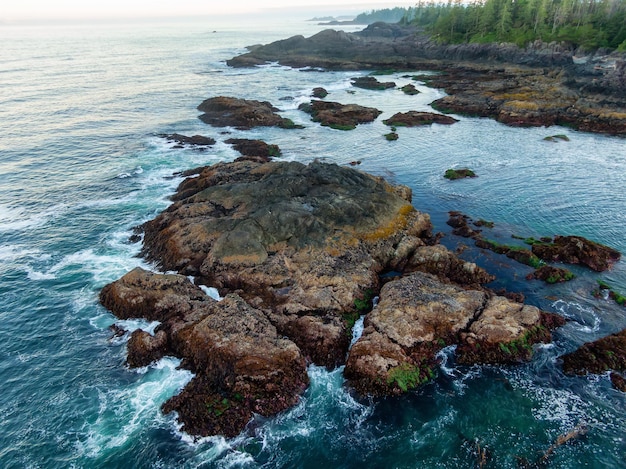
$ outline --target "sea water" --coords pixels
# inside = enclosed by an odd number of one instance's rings
[[[273,64],[251,69],[231,69],[224,61],[245,51],[245,46],[320,31],[318,24],[291,18],[219,20],[210,18],[196,21],[104,25],[0,26],[0,79],[0,468],[342,467],[478,467],[478,452],[486,450],[488,467],[509,468],[537,461],[559,436],[583,424],[589,428],[585,437],[558,448],[548,460],[548,468],[622,467],[626,446],[625,396],[611,387],[608,376],[564,377],[557,358],[584,343],[626,328],[626,309],[590,293],[600,278],[626,293],[624,260],[608,273],[598,274],[574,267],[577,279],[555,287],[523,279],[530,269],[495,254],[469,248],[462,253],[499,276],[496,285],[525,293],[527,302],[564,316],[571,321],[555,333],[554,344],[537,347],[532,363],[510,368],[455,365],[453,348],[442,350],[440,371],[435,382],[402,397],[371,399],[354,397],[344,383],[343,371],[309,366],[311,384],[297,406],[273,418],[256,418],[239,437],[195,439],[181,432],[174,416],[161,414],[160,406],[193,377],[171,356],[137,371],[124,366],[128,334],[116,338],[108,328],[117,320],[97,302],[99,289],[136,266],[155,269],[138,256],[140,245],[128,242],[133,228],[167,208],[181,170],[231,160],[239,155],[222,141],[228,137],[257,138],[280,145],[284,159],[306,162],[318,159],[343,165],[359,160],[360,169],[411,187],[416,208],[430,213],[436,230],[447,233],[442,242],[453,249],[468,241],[452,236],[445,222],[450,209],[495,222],[485,236],[507,243],[512,236],[582,235],[625,252],[626,140],[556,128],[511,128],[487,119],[461,117],[456,125],[398,129],[399,141],[386,142],[384,120],[399,111],[430,111],[429,103],[444,94],[402,73],[378,77],[402,85],[413,82],[421,93],[410,97],[398,90],[368,91],[351,87],[350,79],[365,73],[305,71]],[[221,95],[270,101],[304,129],[215,129],[198,121],[196,106],[206,98]],[[297,108],[317,85],[330,91],[329,100],[373,106],[384,112],[376,122],[345,132],[318,126]],[[157,134],[172,133],[212,135],[219,143],[205,151],[175,148]],[[471,167],[479,178],[452,182],[441,177],[448,167]],[[117,322],[126,329],[154,330],[157,324],[136,320]],[[544,136],[566,134],[570,142],[545,142]]]

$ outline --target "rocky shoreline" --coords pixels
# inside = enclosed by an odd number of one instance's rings
[[[415,29],[382,23],[376,23],[357,33],[325,30],[309,38],[298,36],[254,48],[249,52],[229,60],[228,64],[234,67],[246,67],[275,62],[294,67],[315,67],[331,70],[433,70],[441,74],[421,78],[425,83],[445,90],[449,95],[435,102],[434,106],[441,111],[476,116],[491,117],[508,125],[521,126],[540,126],[565,125],[584,131],[626,136],[626,55],[617,53],[605,54],[600,51],[594,54],[580,55],[582,51],[572,50],[561,44],[534,43],[523,49],[510,44],[475,44],[441,45]]]
[[[185,388],[162,406],[165,413],[176,412],[185,432],[199,436],[239,434],[256,415],[272,416],[295,405],[308,385],[307,364],[333,368],[345,365],[346,385],[360,396],[399,395],[436,379],[440,351],[452,345],[457,363],[511,365],[532,359],[535,344],[551,341],[551,331],[566,323],[563,317],[524,304],[520,296],[492,292],[486,285],[495,278],[472,262],[465,261],[439,243],[440,234],[433,234],[429,215],[413,207],[411,190],[351,168],[315,161],[309,164],[273,161],[281,150],[260,140],[227,139],[242,156],[234,161],[186,171],[169,208],[137,229],[143,234],[142,255],[168,274],[135,269],[102,289],[99,301],[119,319],[142,318],[160,322],[153,335],[141,330],[133,331],[127,346],[129,367],[143,367],[167,355],[175,356],[195,375]],[[216,96],[199,105],[202,121],[216,127],[230,126],[244,130],[259,126],[297,128],[269,102]],[[560,237],[535,243],[530,250],[508,249],[516,260],[537,255],[552,262],[584,263],[594,270],[604,270],[621,257],[618,252],[577,237]],[[613,369],[613,383],[623,382],[623,334],[588,346],[564,358],[565,371],[578,374]],[[376,119],[381,111],[360,106],[313,100],[301,108],[323,125],[345,130]],[[343,33],[324,33],[322,37],[389,46],[402,37],[396,29],[367,29],[358,41]],[[453,124],[457,120],[433,113],[397,113],[386,125]],[[450,219],[456,234],[474,238],[478,246],[500,252],[468,224],[469,218],[456,212]],[[204,136],[161,135],[176,144],[205,147],[216,142]],[[364,62],[354,61],[354,50],[346,51],[341,67],[363,66]],[[353,325],[364,315],[363,334],[351,345]],[[485,78],[476,88],[482,100],[486,82],[495,91],[500,86]],[[615,133],[621,118],[616,116],[606,127],[599,131]],[[587,358],[600,350],[608,358],[599,364]],[[215,287],[224,298],[212,299],[203,287]],[[450,79],[453,87],[463,80],[450,73],[434,80]],[[260,58],[247,56],[237,65],[250,65]],[[486,67],[484,73],[502,78],[501,72]],[[527,115],[515,124],[531,124],[531,113]],[[293,39],[286,42],[308,46],[308,40]],[[300,57],[310,65],[320,65],[309,57]],[[538,275],[555,275],[551,269]],[[534,117],[534,125],[546,125]]]

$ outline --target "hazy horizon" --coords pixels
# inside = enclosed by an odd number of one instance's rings
[[[255,2],[248,0],[232,0],[228,2],[222,2],[217,5],[199,0],[180,0],[175,4],[169,1],[131,0],[111,0],[103,4],[95,5],[74,0],[60,0],[53,2],[42,0],[23,0],[10,5],[5,5],[0,10],[0,23],[39,23],[46,22],[113,21],[200,17],[231,16],[246,14],[258,14],[264,16],[288,13],[307,15],[353,15],[374,9],[412,6],[414,2],[403,0],[398,1],[390,0],[369,1],[357,0],[341,0],[340,4],[329,3],[300,5],[296,6],[289,0],[263,0]]]

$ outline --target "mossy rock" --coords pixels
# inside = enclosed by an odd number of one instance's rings
[[[393,141],[398,140],[399,136],[396,132],[391,132],[389,133],[384,135],[387,140],[389,141]]]
[[[566,135],[562,134],[558,134],[558,135],[549,136],[544,138],[545,139],[542,140],[551,142],[566,141],[570,141],[569,137]]]
[[[454,180],[466,178],[473,178],[478,177],[473,170],[466,168],[459,169],[447,169],[443,177],[450,180]]]

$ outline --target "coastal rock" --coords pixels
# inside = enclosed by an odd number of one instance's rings
[[[204,113],[198,117],[204,122],[213,126],[222,127],[231,126],[240,129],[248,129],[259,126],[274,126],[284,128],[296,128],[295,124],[290,120],[282,117],[276,113],[279,110],[270,103],[266,101],[247,100],[238,98],[220,96],[207,99],[200,104],[197,109]]]
[[[436,354],[446,345],[457,344],[457,355],[459,363],[514,363],[532,358],[532,343],[550,340],[549,330],[544,324],[544,317],[551,317],[534,307],[522,305],[499,296],[491,296],[482,290],[468,290],[442,281],[433,275],[422,273],[413,273],[400,279],[386,283],[381,290],[379,304],[366,316],[363,334],[350,351],[345,371],[349,384],[361,394],[382,395],[401,393],[425,383],[434,377],[437,361]]]
[[[374,108],[366,107],[355,104],[343,104],[335,102],[329,102],[316,100],[309,103],[304,103],[299,106],[299,109],[311,115],[313,121],[319,122],[324,126],[328,126],[335,129],[344,130],[352,130],[359,124],[373,122],[382,112]]]
[[[248,156],[268,158],[273,157],[280,156],[281,151],[277,144],[268,144],[262,140],[240,139],[230,138],[223,142],[232,145],[234,149],[241,153],[244,156]]]
[[[420,93],[413,84],[409,84],[402,86],[401,90],[406,94],[409,95],[416,95]]]
[[[619,332],[597,340],[593,342],[586,343],[576,350],[561,357],[563,361],[563,370],[566,374],[575,375],[584,375],[589,373],[596,374],[602,374],[608,371],[626,372],[626,329]]]
[[[449,211],[449,220],[445,223],[453,228],[452,233],[455,235],[468,238],[475,238],[480,236],[481,230],[475,230],[469,226],[470,218],[466,215],[460,212],[456,211]]]
[[[217,287],[222,292],[237,292],[251,304],[264,310],[282,334],[292,337],[310,360],[320,365],[335,366],[343,362],[348,345],[348,331],[344,315],[354,313],[354,302],[368,289],[378,290],[378,273],[403,263],[429,238],[431,226],[428,215],[417,212],[405,197],[410,197],[410,191],[395,188],[384,181],[349,168],[317,163],[306,166],[295,162],[259,164],[247,161],[207,167],[195,178],[181,184],[176,203],[152,221],[145,224],[144,253],[166,269],[200,277],[204,283]]]
[[[388,119],[383,121],[386,125],[398,127],[402,126],[413,127],[415,126],[430,125],[434,123],[448,125],[458,122],[458,120],[451,117],[436,113],[412,111],[406,112],[398,112]]]
[[[537,243],[533,244],[532,249],[533,254],[548,262],[561,262],[571,264],[579,264],[584,265],[598,272],[604,271],[611,268],[612,264],[616,262],[621,258],[621,254],[616,250],[598,243],[591,241],[579,236],[555,236],[553,243]]]
[[[361,77],[353,78],[351,82],[352,86],[365,89],[372,90],[384,90],[392,88],[395,88],[396,84],[393,82],[382,82],[378,81],[375,77],[371,76],[365,76]]]
[[[325,98],[329,93],[328,92],[325,88],[321,87],[317,87],[312,89],[312,97],[318,98],[321,99]]]
[[[444,178],[451,180],[455,180],[460,179],[477,177],[474,171],[468,168],[461,168],[457,169],[448,169],[444,174]]]
[[[537,269],[531,274],[527,275],[527,279],[538,279],[550,284],[558,283],[562,283],[570,280],[574,278],[574,274],[570,271],[563,268],[544,265]]]
[[[129,342],[129,366],[142,366],[169,353],[183,359],[182,366],[194,372],[195,376],[182,391],[164,404],[164,412],[176,411],[185,431],[195,435],[208,435],[221,434],[232,437],[238,434],[256,413],[265,416],[273,415],[296,404],[301,393],[308,383],[304,359],[294,342],[280,336],[263,313],[253,308],[236,295],[230,295],[218,302],[207,296],[184,276],[168,274],[156,274],[137,268],[101,291],[101,300],[117,317],[145,317],[146,311],[151,311],[151,319],[162,321],[154,336],[142,331],[136,331]]]
[[[200,135],[187,136],[180,134],[175,133],[173,134],[160,134],[159,136],[168,140],[169,141],[173,141],[179,144],[184,145],[201,146],[199,147],[208,146],[212,146],[217,142],[213,138]]]

